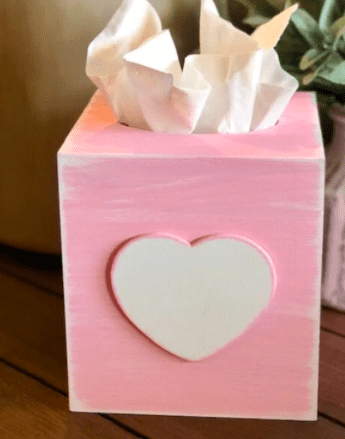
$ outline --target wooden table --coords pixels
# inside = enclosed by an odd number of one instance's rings
[[[83,414],[68,412],[66,358],[63,309],[63,294],[60,261],[58,257],[39,256],[0,246],[0,285],[1,297],[0,320],[0,439],[94,438],[107,439],[113,438],[122,439],[144,438],[159,439],[218,439],[229,438],[264,439],[325,438],[330,439],[345,438],[345,315],[323,308],[322,317],[319,404],[318,422],[272,421],[155,416]]]

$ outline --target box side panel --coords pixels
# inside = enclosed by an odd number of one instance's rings
[[[300,162],[223,159],[138,159],[87,157],[71,160],[66,156],[60,165],[60,189],[62,220],[71,408],[78,411],[130,413],[148,413],[288,419],[315,419],[316,413],[319,332],[319,320],[323,193],[323,161]],[[114,301],[107,273],[116,248],[127,240],[141,234],[161,232],[176,235],[189,242],[210,234],[232,234],[245,237],[255,242],[270,255],[277,273],[277,286],[269,305],[254,325],[216,354],[199,362],[182,361],[155,345],[132,325],[121,312]]]
[[[311,395],[310,420],[317,420],[318,408],[319,369],[320,344],[321,308],[321,297],[322,277],[323,245],[324,218],[325,190],[325,160],[320,160],[316,165],[319,169],[318,178],[315,179],[317,185],[316,192],[319,215],[316,224],[316,234],[314,243],[315,247],[316,262],[317,271],[315,277],[315,300],[314,307],[311,308],[311,315],[314,321],[314,328],[313,349],[311,361],[312,367],[312,376],[310,381]]]
[[[71,402],[74,398],[72,393],[74,388],[73,379],[73,374],[70,365],[70,360],[71,356],[70,351],[70,345],[71,347],[69,328],[70,328],[69,319],[70,313],[68,312],[69,308],[69,297],[70,297],[68,285],[68,265],[67,260],[68,256],[66,248],[66,211],[64,207],[65,205],[67,186],[64,178],[65,172],[65,156],[58,154],[57,157],[58,179],[59,201],[60,225],[60,230],[62,254],[63,276],[64,298],[65,320],[66,339],[67,357],[68,378],[69,396],[70,397],[69,402],[71,409]]]

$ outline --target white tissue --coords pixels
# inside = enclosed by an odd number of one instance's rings
[[[176,133],[239,133],[262,129],[275,125],[298,86],[298,81],[282,69],[274,48],[297,6],[290,7],[259,28],[250,36],[236,28],[229,22],[220,17],[212,0],[201,0],[200,33],[200,54],[186,57],[182,71],[175,46],[169,30],[163,30],[157,13],[147,0],[124,0],[106,27],[88,47],[86,74],[106,96],[120,122],[133,127],[159,132]]]

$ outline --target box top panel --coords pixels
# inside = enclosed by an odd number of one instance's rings
[[[276,126],[265,130],[242,134],[193,134],[187,135],[156,133],[128,127],[118,123],[114,114],[102,93],[96,92],[60,149],[59,154],[88,155],[105,155],[135,157],[223,157],[249,158],[314,159],[324,158],[323,146],[316,101],[314,93],[306,92],[296,92]]]

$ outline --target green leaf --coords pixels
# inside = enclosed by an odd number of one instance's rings
[[[340,52],[345,58],[345,41],[344,37],[345,35],[344,33],[341,39],[340,37],[337,47],[337,51]]]
[[[331,53],[318,67],[314,69],[310,72],[303,76],[302,81],[303,85],[308,85],[316,79],[316,78],[320,73],[332,55]]]
[[[284,9],[286,9],[292,6],[298,2],[294,0],[286,0],[284,4]]]
[[[344,34],[345,32],[345,15],[344,15],[334,22],[330,28],[330,34],[334,37],[338,37],[338,38]]]
[[[282,11],[284,8],[285,0],[267,0],[269,4],[278,10],[278,11]]]
[[[253,27],[257,27],[270,21],[270,18],[265,16],[259,15],[252,15],[254,16],[250,16],[242,21],[245,23]]]
[[[277,46],[275,48],[279,56],[283,68],[298,79],[296,75],[301,75],[298,65],[301,58],[307,51],[310,47],[306,41],[297,30],[295,26],[290,22],[288,26],[278,42]]]
[[[319,72],[319,69],[317,69],[303,76],[302,80],[302,84],[306,86],[312,83],[317,76]]]
[[[305,86],[300,84],[300,89],[308,91],[312,90],[318,93],[324,93],[329,95],[333,95],[337,101],[345,103],[344,85],[335,84],[335,83],[328,81],[318,75],[314,80],[311,85]]]
[[[345,86],[345,60],[344,59],[340,65],[335,69],[333,70],[331,74],[327,75],[328,74],[322,76],[326,79],[327,79],[332,82],[337,84],[341,84]],[[345,95],[345,87],[344,88],[344,97]]]
[[[279,52],[295,52],[299,58],[307,51],[310,47],[308,43],[298,30],[294,24],[290,21],[285,31],[278,42],[276,49]]]
[[[217,0],[216,3],[217,4],[220,15],[222,18],[226,19],[230,18],[228,16],[228,1],[226,0]]]
[[[302,9],[298,9],[291,15],[291,21],[294,25],[298,31],[312,47],[319,48],[321,49],[323,47],[324,39],[324,34],[320,29],[316,21],[309,13]]]
[[[325,0],[323,6],[321,10],[319,21],[319,25],[321,30],[325,31],[329,30],[333,22],[344,14],[345,5],[343,0]]]
[[[343,43],[344,40],[340,38],[345,34],[345,15],[340,18],[334,22],[330,29],[330,34],[334,39],[332,46],[332,50],[337,50],[339,42]],[[339,45],[342,47],[342,44]]]
[[[332,83],[345,86],[345,61],[337,52],[331,54],[331,56],[326,65],[324,69],[321,71],[319,76]],[[344,88],[344,95],[345,93],[345,87]]]
[[[307,51],[300,60],[299,67],[302,71],[305,70],[309,69],[311,67],[316,63],[321,60],[330,53],[326,50],[315,49],[317,48],[312,48]]]
[[[246,20],[259,15],[265,17],[269,19],[280,12],[280,8],[272,5],[269,1],[265,0],[256,1],[252,0],[236,0],[241,4],[247,8],[248,12],[248,16],[247,14]],[[231,12],[230,17],[231,19]]]

